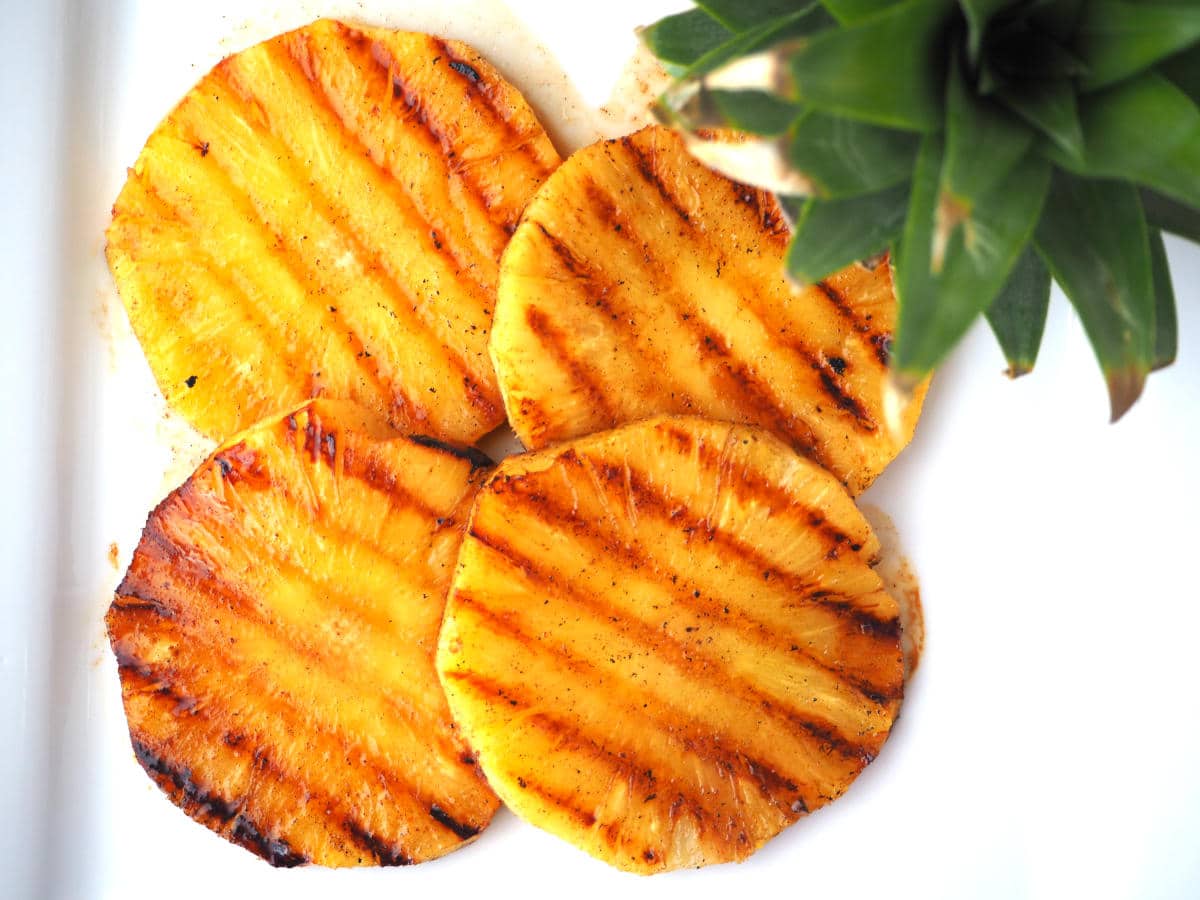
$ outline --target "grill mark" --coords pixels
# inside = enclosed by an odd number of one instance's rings
[[[346,214],[328,194],[320,181],[306,178],[306,171],[285,139],[278,133],[274,122],[264,113],[261,117],[266,127],[266,134],[280,152],[276,154],[287,179],[309,198],[319,201],[316,214],[363,265],[363,280],[372,282],[386,298],[406,301],[389,307],[391,311],[413,309],[404,316],[415,330],[423,331],[432,341],[447,350],[439,360],[448,364],[455,377],[451,381],[462,379],[474,380],[476,373],[468,366],[465,348],[449,346],[429,320],[428,303],[411,286],[394,275],[385,258],[370,247],[358,233]],[[383,377],[376,356],[377,350],[369,350],[365,341],[339,312],[334,312],[350,337],[359,365],[394,394],[398,392],[407,398],[407,390],[398,391],[395,381]],[[224,68],[218,67],[211,76],[246,108],[259,108],[259,100]],[[463,391],[467,398],[484,417],[493,418],[499,413],[496,404],[478,392]],[[296,258],[312,271],[307,259],[296,249],[284,259]]]
[[[355,755],[367,773],[381,784],[389,797],[401,797],[411,802],[413,810],[437,805],[435,799],[406,778],[402,772],[346,733],[315,719],[310,708],[303,707],[286,693],[277,690],[260,694],[260,698],[275,703],[271,715],[284,726],[283,733],[308,735],[329,742],[348,759]],[[118,652],[118,641],[114,641],[114,652],[118,653],[118,661],[125,660],[126,674],[132,673],[149,683],[154,692],[176,701],[177,707],[184,702],[189,713],[218,728],[224,726],[192,701],[183,701],[174,689],[181,676],[185,679],[194,672],[184,669],[151,666],[140,661],[121,644]],[[250,743],[257,748],[254,753],[255,764],[272,770],[282,783],[297,786],[305,793],[333,799],[331,795],[317,787],[301,770],[289,771],[270,759],[264,748],[275,745],[278,736],[256,730],[250,733]],[[239,663],[220,649],[221,641],[209,641],[208,652],[228,669],[236,672]],[[461,756],[461,748],[445,745],[436,751],[443,759],[456,760]],[[475,779],[485,785],[484,777],[472,770]],[[407,817],[405,807],[399,806],[396,810]],[[243,734],[236,744],[244,743],[247,737]],[[439,742],[444,742],[444,735],[438,734]],[[181,637],[188,633],[180,628]]]
[[[495,466],[494,462],[487,454],[475,447],[465,447],[420,434],[412,434],[407,437],[412,442],[438,451],[468,462],[473,470]]]
[[[292,867],[309,863],[309,858],[294,850],[284,838],[268,838],[262,831],[242,810],[245,800],[228,801],[199,787],[188,770],[166,760],[131,733],[132,748],[138,761],[152,778],[191,817],[220,833],[227,833],[229,838],[277,867]]]
[[[466,188],[473,192],[488,212],[489,222],[504,229],[511,223],[493,216],[493,208],[498,198],[483,188],[459,155],[452,138],[442,123],[428,113],[422,95],[408,85],[389,49],[378,42],[373,42],[370,49],[371,57],[376,66],[384,71],[391,85],[393,98],[402,99],[410,110],[415,121],[425,129],[438,145],[453,177],[460,179]],[[509,136],[517,136],[510,123],[494,115],[494,111],[485,93],[474,84],[471,94],[485,99],[483,106],[492,113],[491,120]],[[509,147],[508,152],[517,152],[528,157],[537,168],[541,168],[527,143],[522,140]]]
[[[409,190],[405,181],[379,162],[384,149],[367,143],[351,121],[342,115],[318,75],[319,54],[313,49],[311,34],[303,31],[293,32],[294,40],[285,42],[283,54],[302,77],[297,80],[309,87],[309,96],[324,109],[340,126],[340,133],[347,136],[353,144],[362,150],[362,156],[368,160],[380,177],[385,190],[404,198],[404,205],[396,197],[393,201],[407,219],[416,221],[411,233],[420,238],[423,252],[439,254],[448,261],[456,276],[473,285],[481,295],[479,299],[485,307],[490,300],[483,300],[494,296],[494,287],[490,287],[478,278],[476,262],[486,260],[494,265],[496,261],[481,253],[478,260],[470,261],[460,258],[457,248],[449,241],[429,236],[436,231],[444,231],[421,207],[414,192]],[[470,359],[465,347],[449,347],[458,351],[463,363],[469,367]],[[464,211],[462,225],[464,232],[468,230]],[[304,56],[298,55],[302,49]]]
[[[599,420],[603,427],[612,427],[620,420],[594,374],[588,370],[571,350],[572,337],[552,322],[549,316],[537,307],[530,306],[525,311],[526,322],[530,330],[545,350],[554,358],[558,365],[568,371],[574,383],[581,387],[591,401],[598,414]]]
[[[668,305],[675,316],[675,326],[681,332],[690,334],[695,342],[700,356],[716,362],[709,374],[718,395],[739,397],[739,407],[750,412],[752,420],[765,423],[802,453],[829,468],[828,459],[823,446],[813,435],[811,426],[779,402],[769,384],[734,354],[725,338],[704,324],[698,316],[682,313],[675,286],[663,280],[661,273],[667,268],[650,254],[651,243],[636,233],[628,217],[621,217],[605,192],[596,183],[589,183],[585,191],[594,212],[603,225],[639,251],[646,263],[641,271],[657,288],[659,295],[672,300]],[[685,217],[695,242],[701,242],[699,234]],[[656,178],[660,193],[666,190]]]
[[[366,831],[362,826],[350,819],[346,819],[343,824],[347,832],[355,842],[373,854],[381,866],[392,867],[407,866],[413,864],[413,860],[387,841]]]
[[[668,698],[650,693],[650,697],[668,708],[673,720],[662,720],[645,710],[638,712],[640,718],[650,721],[657,730],[684,750],[695,752],[704,759],[720,766],[729,764],[725,756],[731,754],[745,764],[747,773],[753,777],[769,801],[779,801],[774,793],[781,790],[794,793],[800,790],[795,779],[781,775],[775,767],[755,757],[743,748],[736,734],[721,735],[724,743],[713,738],[709,732],[711,725],[673,704]],[[458,601],[469,605],[471,614],[486,620],[489,633],[499,633],[520,644],[532,654],[552,655],[555,662],[583,680],[594,679],[600,668],[584,658],[553,653],[505,616],[498,613],[472,595],[459,592]],[[492,680],[490,693],[497,693],[501,690],[509,697],[512,689]],[[517,704],[527,707],[535,704],[517,698]],[[632,685],[624,684],[624,688],[632,694],[638,695]],[[680,735],[680,723],[686,728],[686,734]],[[467,673],[451,672],[456,677]],[[475,673],[471,673],[473,678],[482,679]]]
[[[771,193],[734,181],[729,182],[738,202],[750,209],[754,218],[764,232],[785,247],[790,237],[790,230],[786,224],[779,204]]]
[[[305,305],[311,310],[319,310],[316,320],[329,314],[338,322],[338,333],[348,336],[347,355],[376,393],[388,415],[403,423],[426,420],[428,412],[400,386],[384,380],[374,355],[368,353],[361,338],[335,307],[314,300],[306,285],[317,281],[306,272],[307,262],[296,250],[276,254],[274,258],[286,269]],[[199,165],[206,165],[213,176],[222,182],[239,206],[246,221],[255,225],[267,236],[268,241],[283,246],[287,243],[284,235],[273,230],[246,193],[239,188],[222,165],[216,163],[217,154],[210,153]],[[184,135],[184,140],[194,141],[198,138]],[[172,207],[178,215],[185,215],[178,207]],[[328,340],[327,345],[332,346],[338,342]]]
[[[430,817],[458,836],[461,840],[465,841],[477,835],[481,830],[477,827],[459,822],[436,803],[430,805],[429,811]]]
[[[258,306],[236,282],[227,265],[203,247],[199,241],[190,240],[188,254],[201,263],[205,271],[227,292],[223,299],[228,299],[227,308],[236,309],[243,319],[269,339],[280,331],[268,317],[257,314]],[[176,225],[187,235],[194,236],[198,233],[194,225],[181,216],[178,210],[157,193],[144,175],[139,175],[136,181],[148,206],[153,207],[155,216],[160,220]],[[283,360],[282,374],[308,372],[307,390],[301,388],[300,393],[313,398],[319,394],[318,384],[308,359],[291,351],[282,342],[271,340],[271,355]],[[187,327],[186,317],[178,319],[181,325]],[[136,257],[132,250],[125,249],[131,258]],[[189,328],[189,333],[196,339],[196,332]],[[292,384],[304,384],[293,380]]]
[[[878,430],[876,423],[846,391],[843,385],[826,366],[822,365],[804,340],[781,340],[767,324],[769,316],[750,301],[758,293],[739,276],[737,294],[743,299],[745,308],[754,314],[769,341],[794,354],[819,373],[819,384],[835,403],[838,409],[848,412],[860,429],[872,434]],[[696,228],[689,214],[660,176],[652,158],[628,136],[621,141],[643,177],[686,225],[692,242],[705,248],[708,256],[719,260],[724,254],[708,235]],[[749,379],[756,387],[756,399],[766,399],[768,410],[759,402],[757,409],[759,415],[769,410],[769,417],[778,433],[785,435],[805,454],[829,467],[823,448],[818,442],[807,446],[796,441],[794,421],[798,418],[775,399],[768,384],[760,379],[743,363],[738,363],[738,379]],[[718,352],[723,360],[736,359],[729,344],[720,335],[710,332],[702,335],[705,347]],[[655,282],[660,282],[658,272],[666,268],[660,264],[647,262],[646,272]],[[597,210],[606,222],[615,218],[610,207]],[[628,240],[638,240],[626,226],[620,233]],[[848,306],[842,305],[843,315],[855,316]],[[649,256],[650,242],[643,241],[644,253]],[[665,296],[674,296],[669,290]]]
[[[886,370],[890,365],[890,334],[874,330],[869,322],[859,314],[840,292],[825,279],[814,284],[820,295],[827,299],[840,315],[850,323],[852,331],[860,336],[865,346],[876,358]]]
[[[779,719],[828,745],[843,758],[852,761],[871,761],[875,752],[837,733],[829,723],[806,716],[796,710],[780,705],[777,699],[766,696],[754,685],[726,670],[719,660],[708,656],[695,648],[689,648],[639,619],[632,619],[627,616],[622,620],[630,637],[654,649],[664,661],[681,671],[687,671],[689,661],[698,660],[705,671],[725,671],[725,681],[736,686],[740,695],[773,718]],[[470,536],[507,560],[530,580],[588,609],[601,618],[621,617],[621,610],[599,597],[573,588],[554,579],[553,572],[549,572],[497,535],[481,532],[476,522],[469,531]],[[669,659],[660,652],[665,648],[672,650]]]

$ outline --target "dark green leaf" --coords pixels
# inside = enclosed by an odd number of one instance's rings
[[[1018,115],[1040,130],[1068,155],[1076,158],[1082,154],[1084,140],[1074,90],[1069,81],[1055,81],[1029,82],[1018,85],[1007,85],[999,89],[997,94],[1004,103]]]
[[[968,58],[973,67],[978,61],[983,39],[989,21],[994,14],[1008,5],[1007,0],[958,0],[968,24]]]
[[[733,91],[716,90],[704,92],[703,96],[712,106],[715,116],[724,124],[742,131],[763,136],[779,136],[786,132],[802,111],[800,107],[777,96],[763,91]]]
[[[987,50],[988,63],[1004,81],[1030,81],[1074,79],[1087,73],[1087,66],[1082,60],[1052,37],[1039,30],[1029,28],[1026,23],[1017,19],[1003,33],[995,38],[989,35]]]
[[[805,36],[829,27],[834,23],[822,6],[812,4],[782,17],[765,22],[759,25],[738,33],[718,47],[709,51],[689,66],[683,77],[693,78],[707,74],[727,64],[781,42]],[[757,87],[770,89],[773,85],[738,85],[745,88]]]
[[[1094,0],[1085,6],[1077,31],[1076,48],[1088,66],[1089,74],[1080,81],[1082,90],[1089,91],[1105,87],[1145,70],[1161,60],[1190,46],[1200,39],[1200,6],[1182,4],[1171,6],[1101,0]]]
[[[988,308],[985,315],[1009,363],[1008,375],[1015,378],[1033,370],[1044,331],[1051,287],[1050,273],[1030,243],[1022,253],[1000,293]]]
[[[1034,6],[1030,13],[1030,18],[1035,25],[1060,41],[1068,41],[1076,31],[1078,21],[1087,0],[1050,0]]]
[[[941,179],[941,189],[968,216],[977,198],[989,191],[1014,168],[1027,152],[1034,139],[1033,130],[1003,107],[987,98],[977,97],[968,87],[960,66],[952,64],[947,80],[945,156]]]
[[[825,198],[845,197],[878,191],[906,180],[910,176],[920,139],[911,133],[889,129],[809,111],[796,123],[790,136],[789,155],[792,166],[811,181],[815,195]]]
[[[707,54],[733,38],[733,33],[701,10],[696,9],[666,17],[640,31],[640,37],[650,50],[663,62],[679,68],[689,67]]]
[[[945,248],[935,247],[939,240],[936,225],[942,155],[941,136],[927,136],[924,142],[915,172],[910,205],[895,266],[899,313],[892,358],[893,373],[901,386],[913,385],[939,364],[975,320],[1001,291],[1034,229],[1046,194],[1051,168],[1047,159],[1032,151],[992,191],[980,197],[970,219],[945,240]],[[944,263],[935,273],[932,261],[940,255]]]
[[[1123,415],[1139,396],[1154,358],[1154,286],[1147,228],[1136,189],[1126,183],[1077,177],[1058,171],[1035,236],[1037,249],[1077,310],[1107,380],[1114,422]]]
[[[1196,103],[1200,105],[1200,47],[1196,47],[1186,52],[1178,54],[1164,62],[1159,68],[1160,72],[1165,75],[1173,82]]]
[[[1200,244],[1200,211],[1156,192],[1143,188],[1140,193],[1143,207],[1149,225],[1180,236]]]
[[[1161,231],[1151,228],[1148,233],[1155,295],[1155,336],[1152,369],[1160,369],[1174,362],[1177,352],[1177,317],[1175,299],[1169,265]]]
[[[798,100],[821,110],[880,125],[923,132],[940,128],[943,102],[938,48],[952,7],[950,0],[907,0],[855,25],[823,31],[802,42],[790,58],[790,68]]]
[[[889,6],[895,5],[901,0],[822,0],[823,5],[839,23],[846,25],[855,23],[878,13]]]
[[[811,198],[800,202],[792,242],[788,250],[787,267],[792,276],[802,283],[811,284],[857,260],[868,258],[887,248],[901,230],[908,204],[909,184],[901,184],[880,192],[846,199],[824,201]],[[798,201],[784,201],[794,209]]]
[[[1088,176],[1132,180],[1195,206],[1200,206],[1200,109],[1167,78],[1152,72],[1127,81],[1113,88],[1081,97],[1080,114],[1086,150],[1079,160],[1052,153],[1055,162],[1064,168]]]
[[[794,13],[798,10],[817,6],[817,2],[799,2],[799,0],[739,0],[694,0],[697,6],[732,31],[738,32],[753,28]]]

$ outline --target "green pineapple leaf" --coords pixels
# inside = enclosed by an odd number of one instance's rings
[[[789,63],[796,98],[814,108],[849,118],[884,126],[922,132],[936,131],[941,125],[942,110],[941,67],[937,62],[935,51],[952,5],[950,0],[906,0],[854,25],[821,31],[801,43],[790,56]]]
[[[983,37],[989,22],[994,15],[1008,6],[1008,0],[958,0],[968,24],[968,60],[973,67],[978,63],[982,47]]]
[[[1148,223],[1152,226],[1200,244],[1200,210],[1148,189],[1143,188],[1140,193],[1143,206]]]
[[[919,144],[919,137],[909,132],[887,129],[814,111],[807,111],[795,124],[789,138],[789,158],[794,169],[809,179],[815,195],[822,198],[840,198],[876,192],[909,179]]]
[[[901,0],[822,0],[822,4],[835,19],[842,25],[854,24],[879,12],[889,6],[895,5]]]
[[[1080,110],[1086,150],[1081,159],[1054,153],[1053,160],[1065,169],[1090,177],[1123,179],[1139,183],[1194,206],[1200,206],[1200,108],[1168,79],[1156,73],[1146,73],[1105,91],[1085,96],[1081,101]]]
[[[1158,71],[1167,77],[1181,90],[1191,98],[1193,102],[1200,104],[1200,45],[1188,51],[1178,54],[1167,60],[1158,67]]]
[[[1042,339],[1046,320],[1052,281],[1050,273],[1031,244],[1026,246],[1000,293],[984,313],[1009,363],[1008,374],[1014,378],[1029,373],[1034,367]]]
[[[735,34],[728,40],[696,59],[679,77],[685,79],[695,79],[713,72],[725,65],[790,39],[803,37],[825,29],[832,21],[823,8],[814,2],[778,18],[765,21],[760,24]],[[738,85],[749,88],[770,88],[774,85]]]
[[[788,249],[787,268],[793,279],[803,284],[813,284],[853,262],[871,257],[886,249],[901,232],[908,206],[909,184],[903,183],[875,193],[837,200],[821,200],[814,198],[780,198],[795,220],[792,241]]]
[[[970,91],[961,68],[955,64],[948,73],[947,82],[945,156],[941,178],[941,187],[944,197],[939,209],[955,206],[968,216],[977,199],[988,192],[1018,164],[1033,143],[1034,133],[1022,122],[1011,115],[1006,109],[987,98],[978,97]]]
[[[1081,178],[1058,171],[1035,236],[1036,246],[1054,277],[1077,310],[1107,380],[1113,421],[1119,419],[1139,397],[1155,357],[1155,295],[1147,227],[1136,189],[1125,183]]]
[[[975,204],[970,219],[948,236],[938,234],[937,213],[943,153],[940,135],[925,138],[915,171],[909,210],[896,261],[896,284],[899,312],[892,357],[893,377],[902,388],[910,387],[932,371],[1000,292],[1034,230],[1049,186],[1051,167],[1042,156],[1032,152]],[[935,270],[934,261],[940,256],[942,265]]]
[[[1175,361],[1178,347],[1177,318],[1174,292],[1167,255],[1161,231],[1151,227],[1148,232],[1155,294],[1155,328],[1154,351],[1151,367],[1154,371],[1166,367]]]
[[[808,11],[819,5],[815,2],[800,3],[795,0],[755,0],[749,3],[744,0],[696,0],[696,5],[714,19],[733,32],[740,32],[766,24],[794,13],[799,9]]]
[[[1006,86],[997,91],[998,96],[1013,111],[1043,133],[1070,158],[1078,158],[1083,154],[1084,137],[1074,90],[1069,81],[1058,80],[1054,81],[1032,81],[1013,86]]]
[[[726,125],[751,134],[769,137],[775,137],[785,134],[802,112],[802,108],[771,93],[752,90],[713,90],[704,92],[703,98],[713,106],[712,113]]]
[[[667,17],[639,31],[640,37],[647,47],[668,67],[671,74],[677,75],[733,38],[733,33],[699,8]]]
[[[1164,59],[1196,43],[1200,38],[1200,5],[1180,3],[1168,6],[1108,0],[1095,0],[1085,6],[1077,31],[1076,47],[1089,68],[1089,74],[1081,79],[1081,87],[1085,92],[1100,89],[1142,72]]]

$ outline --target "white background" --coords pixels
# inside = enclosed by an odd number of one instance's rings
[[[811,897],[986,898],[1191,898],[1200,896],[1200,596],[1195,565],[1200,474],[1200,248],[1170,242],[1183,348],[1176,366],[1151,378],[1145,398],[1117,426],[1108,426],[1104,385],[1075,315],[1057,292],[1037,372],[1011,384],[988,332],[977,328],[938,375],[915,441],[868,495],[893,518],[921,583],[927,624],[926,651],[892,740],[845,798],[794,826],[747,863],[642,879],[618,873],[503,813],[474,846],[411,870],[276,871],[185,818],[151,785],[130,753],[101,618],[149,508],[183,477],[201,446],[164,414],[102,263],[102,232],[125,171],[160,116],[220,56],[323,13],[443,33],[472,41],[529,95],[564,151],[616,123],[588,112],[604,101],[636,48],[631,30],[677,2],[538,3],[330,2],[4,2],[0,69],[0,274],[0,395],[5,478],[0,520],[5,585],[0,623],[0,897],[434,896],[498,890],[501,896],[753,896],[770,890]]]

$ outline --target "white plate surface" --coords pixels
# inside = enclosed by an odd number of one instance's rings
[[[529,95],[564,151],[620,121],[598,114],[636,49],[631,29],[680,4],[661,0],[591,4],[520,2],[193,2],[55,1],[6,5],[1,86],[2,269],[9,294],[0,305],[3,444],[10,461],[0,524],[6,578],[0,634],[0,809],[0,897],[141,898],[460,896],[469,890],[506,896],[750,897],[773,891],[807,897],[984,898],[1188,898],[1200,896],[1200,685],[1197,673],[1200,591],[1194,569],[1200,489],[1200,248],[1170,240],[1183,346],[1177,365],[1152,377],[1145,397],[1119,425],[1109,427],[1103,385],[1078,320],[1057,291],[1037,373],[1011,384],[989,333],[977,327],[938,376],[914,442],[867,497],[892,516],[921,585],[927,625],[926,652],[890,742],[845,798],[792,827],[747,863],[643,879],[618,873],[503,812],[474,845],[431,864],[399,870],[275,870],[188,820],[145,778],[130,751],[101,618],[150,507],[183,478],[203,446],[164,412],[102,262],[102,231],[125,172],[158,119],[220,56],[323,14],[442,33],[474,43]]]

